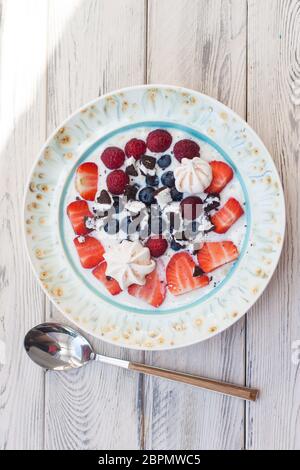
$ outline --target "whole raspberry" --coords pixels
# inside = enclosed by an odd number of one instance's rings
[[[172,137],[170,133],[168,131],[160,129],[158,129],[149,133],[147,139],[147,146],[150,151],[158,153],[166,151],[170,146],[172,142]]]
[[[182,200],[180,204],[183,218],[187,220],[193,220],[197,218],[201,214],[203,201],[198,197],[194,196],[190,196]]]
[[[161,237],[153,237],[148,239],[145,245],[150,251],[151,256],[156,257],[156,258],[162,256],[168,248],[168,244],[167,240]]]
[[[116,169],[120,168],[123,164],[125,160],[125,155],[123,150],[117,147],[107,147],[103,152],[101,156],[101,158],[105,166],[110,169]]]
[[[127,157],[133,157],[137,160],[138,160],[142,157],[141,156],[145,154],[146,150],[146,144],[143,140],[134,138],[127,142],[127,143],[125,147],[125,153]]]
[[[199,145],[195,142],[189,139],[184,139],[177,142],[174,147],[174,155],[176,159],[180,162],[183,158],[192,159],[200,156],[200,149]]]
[[[126,186],[129,182],[129,178],[127,174],[122,170],[115,170],[108,174],[106,181],[108,190],[112,193],[112,194],[117,195],[123,194]]]

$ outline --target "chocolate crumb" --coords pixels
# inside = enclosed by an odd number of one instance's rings
[[[198,277],[203,275],[204,273],[202,269],[198,266],[196,265],[194,269],[193,276],[194,277]]]
[[[205,235],[215,230],[215,226],[213,225],[212,224],[211,228],[208,229],[203,232]]]
[[[141,158],[141,162],[144,167],[151,170],[155,168],[156,162],[156,158],[147,155],[143,155]]]
[[[138,172],[133,164],[132,164],[128,166],[125,171],[127,175],[131,176],[136,177],[138,176]]]
[[[111,204],[112,202],[112,200],[110,194],[105,190],[101,190],[101,192],[99,196],[97,198],[97,202],[100,204]]]
[[[124,193],[124,196],[129,200],[135,200],[138,191],[138,187],[134,185],[126,185]]]
[[[159,179],[157,175],[146,175],[146,183],[149,187],[150,186],[154,187],[159,185]]]
[[[219,208],[220,204],[220,198],[219,194],[215,193],[211,193],[207,195],[207,196],[204,203],[204,210],[206,213],[210,212]]]

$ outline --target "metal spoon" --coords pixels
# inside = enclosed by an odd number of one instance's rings
[[[24,345],[29,357],[36,363],[45,369],[61,371],[81,367],[89,362],[94,360],[151,375],[162,377],[171,380],[181,382],[227,395],[251,401],[255,401],[258,395],[258,390],[209,379],[150,366],[96,354],[88,341],[80,333],[68,326],[56,323],[45,323],[37,326],[30,330],[25,336]]]

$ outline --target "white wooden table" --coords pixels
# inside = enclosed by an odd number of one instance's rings
[[[299,280],[300,260],[299,227],[300,57],[300,0],[0,0],[1,81],[0,86],[1,139],[0,200],[0,441],[1,449],[251,449],[300,449],[300,366],[292,361],[293,342],[300,339],[300,297]],[[99,352],[200,374],[261,388],[261,398],[255,405],[188,387],[95,364],[71,373],[43,373],[24,354],[22,343],[25,332],[35,324],[51,319],[62,319],[45,298],[32,275],[22,240],[22,199],[25,181],[39,149],[51,131],[79,106],[105,92],[125,86],[147,83],[177,84],[196,89],[219,99],[248,120],[261,137],[273,155],[284,184],[287,208],[287,236],[281,261],[268,289],[247,316],[226,332],[196,346],[171,352],[147,353],[122,350],[91,339]]]

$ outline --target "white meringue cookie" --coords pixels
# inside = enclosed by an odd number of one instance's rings
[[[145,276],[155,269],[155,263],[151,258],[149,249],[145,247],[138,241],[132,241],[124,240],[122,243],[113,247],[104,254],[104,257],[107,263],[106,276],[109,276],[117,280],[121,288],[124,290],[130,285],[134,284],[145,285]]]
[[[174,170],[175,184],[176,188],[179,192],[183,192],[191,194],[202,193],[210,184],[212,180],[212,170],[210,164],[202,158],[196,157],[192,159],[183,158],[180,165]]]

